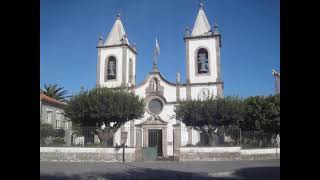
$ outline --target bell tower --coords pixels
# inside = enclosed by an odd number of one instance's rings
[[[118,14],[115,22],[107,38],[104,43],[103,37],[99,38],[97,49],[98,49],[97,77],[97,85],[105,87],[113,88],[118,87],[131,87],[135,85],[136,75],[136,57],[137,53],[135,45],[130,45],[129,41],[120,18],[120,14]]]
[[[218,30],[218,26],[215,22],[213,29],[211,26],[204,11],[203,3],[200,3],[200,5],[196,20],[192,29],[187,28],[184,39],[186,51],[186,81],[190,91],[190,86],[196,85],[207,84],[211,84],[216,86],[216,95],[222,96],[222,88],[221,71],[220,56],[221,40],[221,36]]]

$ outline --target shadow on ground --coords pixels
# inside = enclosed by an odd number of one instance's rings
[[[64,174],[58,174],[52,175],[40,174],[40,180],[129,180],[133,179],[154,180],[179,179],[177,180],[194,180],[198,179],[203,180],[239,180],[237,179],[246,180],[280,180],[280,167],[256,167],[252,168],[244,168],[237,170],[231,174],[225,175],[217,174],[199,173],[192,173],[188,172],[174,171],[159,169],[151,169],[147,168],[131,169],[127,171],[119,173],[90,173],[79,175],[73,175],[69,176]]]

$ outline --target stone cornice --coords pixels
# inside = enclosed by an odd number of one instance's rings
[[[98,46],[95,48],[102,48],[117,47],[125,46],[128,47],[134,54],[138,54],[136,50],[133,49],[130,45],[126,44],[120,44],[118,45],[114,45],[104,46],[106,45],[102,46]]]
[[[205,39],[209,38],[220,37],[221,39],[221,35],[219,34],[215,34],[217,35],[209,35],[197,36],[191,37],[193,36],[189,37],[185,37],[183,38],[185,42],[187,40],[198,39]]]

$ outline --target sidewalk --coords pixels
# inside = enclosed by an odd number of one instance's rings
[[[218,179],[229,180],[244,179],[275,180],[280,179],[280,160],[265,160],[261,161],[221,161],[199,162],[145,162],[137,163],[139,162],[123,163],[100,163],[56,162],[40,162],[40,180],[80,180],[93,179],[97,180],[118,179],[156,179],[160,180],[165,179]]]

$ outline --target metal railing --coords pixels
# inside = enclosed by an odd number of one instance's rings
[[[216,147],[232,147],[239,146],[244,149],[253,148],[260,148],[279,147],[279,143],[277,143],[277,134],[271,133],[267,133],[260,131],[242,131],[240,128],[232,126],[219,126],[207,131],[208,132],[203,132],[199,131],[199,137],[197,137],[197,140],[192,140],[198,142],[190,144],[188,143],[184,146],[190,146],[209,147],[207,146]],[[181,131],[188,132],[188,128],[181,128]]]
[[[245,149],[252,148],[258,148],[279,147],[279,143],[280,139],[277,139],[277,135],[275,134],[258,131],[242,131],[240,128],[231,126],[219,126],[221,127],[214,128],[204,133],[200,131],[196,135],[192,134],[193,142],[191,145],[189,142],[184,144],[183,146],[212,147],[232,147],[239,146]],[[102,145],[96,131],[98,127],[81,127],[73,126],[72,130],[59,129],[55,129],[47,125],[42,125],[40,129],[40,147],[105,147],[105,145]],[[114,138],[110,138],[110,140],[106,143],[109,147],[114,145]],[[117,131],[123,131],[130,132],[130,127],[122,127]],[[188,133],[189,129],[188,127],[182,127],[180,132]],[[189,139],[189,134],[184,134],[181,139]]]
[[[72,130],[58,129],[51,128],[50,125],[43,125],[40,129],[40,147],[104,147],[109,146],[107,147],[113,146],[113,137],[110,138],[109,141],[102,145],[98,136],[97,129],[97,127],[83,126],[81,127],[77,126],[73,126]],[[119,131],[125,131],[129,133],[130,129],[130,127],[123,127],[118,130]],[[117,145],[120,146],[120,144]]]

